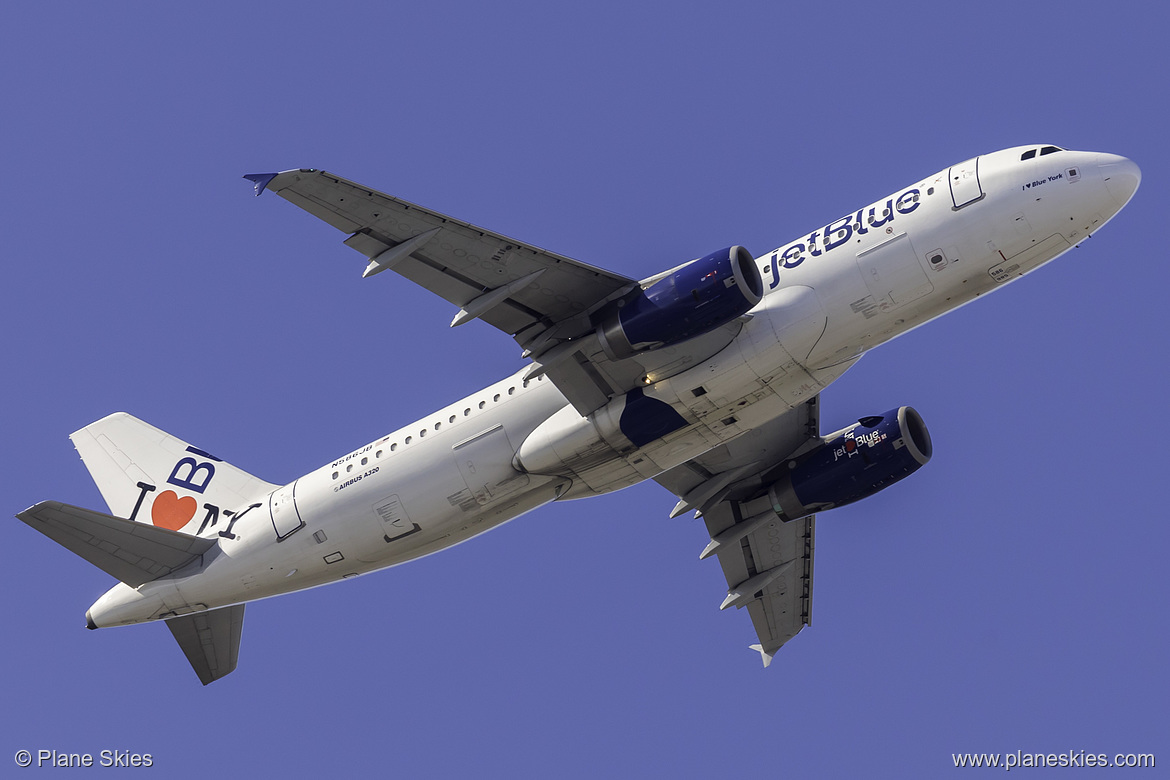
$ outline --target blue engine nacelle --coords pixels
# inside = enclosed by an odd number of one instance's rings
[[[788,471],[769,490],[773,508],[787,519],[796,519],[822,510],[845,505],[867,497],[913,473],[930,460],[932,453],[931,438],[921,417],[912,407],[902,407],[880,415],[862,418],[859,422],[832,435],[820,446],[792,462]]]
[[[750,253],[742,247],[734,246],[693,261],[662,277],[634,297],[620,302],[603,317],[596,330],[604,349],[611,359],[620,359],[689,339],[711,331],[746,313],[762,299],[763,287],[760,271]]]

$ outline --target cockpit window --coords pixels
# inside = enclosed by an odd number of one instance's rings
[[[1021,161],[1032,159],[1036,156],[1037,150],[1035,149],[1031,149],[1021,154]]]
[[[1044,146],[1040,151],[1040,155],[1042,156],[1057,152],[1063,151],[1061,148],[1053,146]]]

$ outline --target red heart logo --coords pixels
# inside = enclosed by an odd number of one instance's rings
[[[176,531],[182,528],[193,518],[198,506],[195,498],[188,496],[179,498],[175,492],[170,489],[159,494],[153,503],[151,511],[152,522],[156,526]]]

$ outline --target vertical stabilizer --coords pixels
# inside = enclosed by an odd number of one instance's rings
[[[113,515],[171,530],[198,535],[213,527],[219,530],[227,523],[227,515],[279,487],[257,478],[126,413],[115,413],[72,434],[71,438]]]

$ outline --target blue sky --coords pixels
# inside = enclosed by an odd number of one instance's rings
[[[11,515],[44,498],[105,508],[66,435],[112,411],[125,410],[280,484],[520,368],[519,349],[482,323],[450,330],[451,306],[389,274],[361,280],[362,261],[334,231],[270,194],[256,201],[242,173],[314,166],[584,261],[640,278],[734,242],[760,254],[950,164],[1003,147],[1039,142],[1126,155],[1143,167],[1142,189],[1112,224],[1052,266],[872,353],[823,395],[824,430],[906,403],[923,413],[936,445],[932,463],[889,491],[818,519],[813,623],[762,670],[747,614],[718,611],[726,587],[715,562],[696,560],[707,539],[700,521],[666,517],[676,500],[653,483],[594,500],[547,507],[457,549],[354,581],[249,606],[238,671],[203,689],[162,625],[85,632],[83,612],[113,580],[14,519],[4,526],[1,765],[19,748],[150,753],[165,776],[393,773],[400,776],[943,776],[954,752],[1152,752],[1169,763],[1167,529],[1160,447],[1166,435],[1166,180],[1167,11],[1152,4],[1047,3],[727,4],[368,3],[8,4],[0,60],[3,258],[3,503]]]

